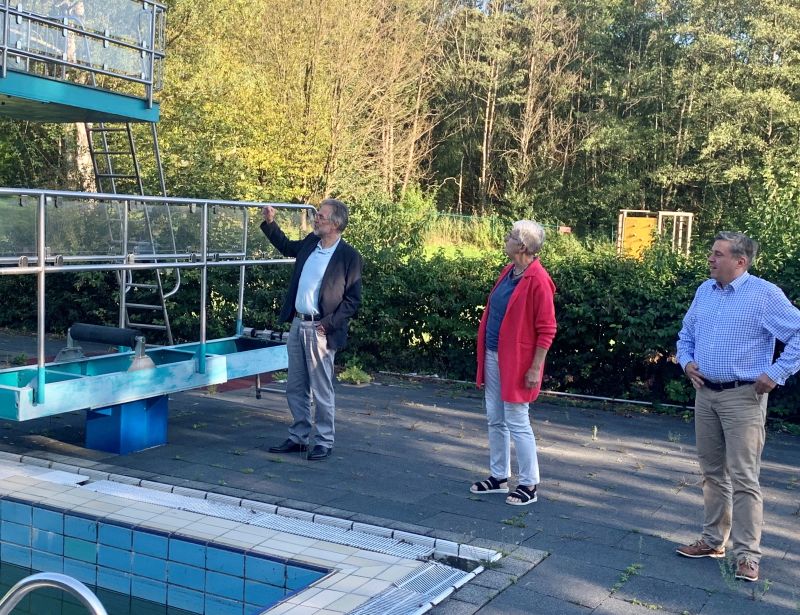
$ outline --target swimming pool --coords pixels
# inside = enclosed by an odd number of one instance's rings
[[[344,613],[371,608],[383,600],[394,605],[399,598],[409,603],[409,613],[423,612],[481,571],[481,566],[468,573],[433,562],[434,556],[453,556],[494,562],[501,555],[493,551],[326,516],[114,475],[110,476],[43,460],[19,459],[0,453],[0,559],[37,570],[63,572],[83,582],[154,601],[194,613],[249,615],[267,610],[271,613]]]
[[[217,544],[178,531],[170,532],[141,528],[133,524],[78,512],[66,512],[62,509],[6,495],[0,499],[0,560],[25,568],[41,571],[64,573],[84,583],[196,613],[249,615],[260,613],[325,576],[330,570],[317,566],[304,565],[239,548]]]

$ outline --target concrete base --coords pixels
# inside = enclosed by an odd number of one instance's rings
[[[162,395],[145,399],[111,406],[102,409],[88,410],[86,415],[85,444],[87,448],[120,454],[124,454],[166,444],[167,440],[168,395]]]

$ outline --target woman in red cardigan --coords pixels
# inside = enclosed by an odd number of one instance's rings
[[[505,251],[511,262],[503,269],[490,294],[479,326],[477,347],[478,363],[476,382],[479,387],[485,384],[485,405],[487,414],[491,473],[488,479],[474,483],[469,491],[479,494],[497,493],[509,494],[508,481],[511,473],[510,442],[513,438],[519,469],[519,482],[515,490],[506,497],[506,504],[518,506],[527,505],[537,501],[537,486],[540,481],[535,439],[529,417],[529,403],[537,398],[541,385],[545,358],[556,332],[554,301],[555,286],[537,257],[544,241],[544,228],[531,220],[522,220],[514,223],[505,240]]]

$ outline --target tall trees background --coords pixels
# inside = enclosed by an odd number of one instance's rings
[[[701,236],[724,225],[749,231],[779,252],[800,230],[797,207],[800,184],[800,0],[326,0],[292,2],[288,0],[169,0],[167,64],[160,130],[168,187],[176,195],[314,202],[327,195],[379,202],[403,202],[409,192],[434,200],[440,211],[528,216],[572,226],[580,233],[609,236],[620,208],[684,210],[696,213]],[[0,127],[0,177],[5,184],[70,187],[69,132],[4,121]]]

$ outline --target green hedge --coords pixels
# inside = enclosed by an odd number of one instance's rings
[[[672,403],[690,403],[693,394],[673,359],[678,329],[698,284],[708,275],[704,254],[687,259],[658,246],[642,260],[618,258],[610,245],[583,246],[569,236],[550,239],[541,258],[557,286],[556,306],[559,329],[548,359],[545,388],[570,392]],[[478,257],[461,254],[424,257],[419,246],[398,239],[392,247],[376,248],[364,243],[359,246],[365,257],[364,300],[360,315],[352,322],[351,343],[338,359],[342,364],[352,360],[369,369],[424,373],[466,380],[474,379],[477,325],[488,293],[505,259],[498,250]],[[48,325],[51,331],[62,332],[74,321],[116,323],[115,276],[94,274],[72,275],[48,276]],[[273,328],[291,268],[282,266],[248,269],[245,325]],[[213,338],[232,334],[234,330],[238,272],[215,270],[209,274],[210,285],[208,335]],[[0,278],[0,290],[5,298],[0,317],[0,326],[35,330],[35,279],[29,276]],[[185,272],[182,291],[171,306],[173,329],[179,339],[197,339],[199,330],[198,272]],[[771,397],[771,413],[799,420],[800,387],[795,376]],[[796,303],[800,287],[800,267],[782,266],[779,280],[774,262],[771,269],[754,271],[778,282]]]

